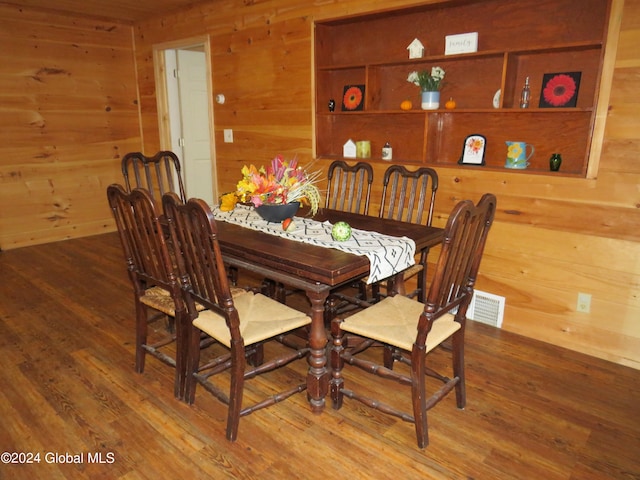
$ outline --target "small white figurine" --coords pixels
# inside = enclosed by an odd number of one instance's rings
[[[407,49],[409,52],[409,59],[418,58],[422,58],[424,54],[424,47],[422,43],[416,38],[408,45]]]
[[[346,158],[356,158],[356,144],[353,140],[349,139],[343,146],[343,157]]]

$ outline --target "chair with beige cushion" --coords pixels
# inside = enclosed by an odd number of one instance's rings
[[[446,225],[440,253],[425,304],[401,295],[389,296],[368,308],[344,319],[335,319],[332,323],[332,339],[331,362],[332,369],[331,392],[333,408],[342,408],[344,396],[357,400],[368,406],[415,424],[417,443],[421,449],[428,445],[427,411],[455,388],[457,408],[464,408],[466,401],[464,364],[464,342],[466,314],[472,295],[487,236],[495,215],[496,199],[493,194],[485,194],[476,207],[470,200],[461,201],[453,210]],[[343,370],[346,364],[355,366],[382,379],[394,381],[411,388],[413,411],[409,414],[389,404],[348,389]],[[442,375],[427,367],[427,353],[451,338],[452,377]],[[375,364],[376,353],[363,359],[363,354],[371,345],[384,345],[384,365]],[[427,397],[426,376],[435,378],[442,382],[442,387]],[[345,332],[366,339],[353,348],[349,346]],[[392,370],[395,362],[402,364],[397,371]],[[373,389],[383,395],[384,388]]]
[[[175,275],[166,241],[150,193],[144,189],[135,189],[128,194],[121,185],[113,184],[108,187],[107,192],[108,199],[117,227],[127,266],[129,276],[133,285],[136,316],[136,371],[140,373],[144,371],[146,354],[150,354],[176,369],[174,385],[174,393],[177,398],[182,397],[184,390],[184,368],[175,344],[177,337],[174,321],[180,322],[180,316],[187,313],[183,301],[179,283]],[[153,343],[148,343],[149,325],[160,320],[166,320],[168,324],[155,330]]]
[[[180,330],[177,326],[187,314],[186,308],[171,256],[171,252],[161,224],[156,212],[157,207],[146,189],[135,189],[128,194],[121,185],[113,184],[107,188],[108,199],[116,222],[130,278],[133,284],[136,315],[136,371],[141,374],[144,370],[146,354],[150,354],[175,369],[174,395],[178,398],[183,398],[185,390],[185,353],[182,339],[178,338]],[[205,348],[212,344],[212,339],[203,335],[200,347]],[[243,288],[232,287],[234,297],[247,292]],[[154,327],[152,333],[154,341],[148,342],[150,326]],[[200,303],[195,306],[199,310],[205,309]],[[165,325],[157,326],[163,320]]]
[[[306,389],[306,379],[278,393],[269,392],[265,399],[252,405],[243,406],[244,381],[286,365],[297,359],[306,358],[310,349],[305,345],[297,345],[301,339],[296,336],[287,337],[288,333],[310,324],[311,320],[307,315],[261,294],[249,292],[234,299],[231,294],[217,237],[217,227],[211,211],[204,201],[192,198],[184,205],[174,192],[163,196],[163,207],[168,222],[173,243],[181,253],[176,259],[189,316],[192,321],[185,329],[185,335],[189,337],[187,369],[187,402],[194,403],[196,384],[201,384],[218,399],[228,405],[226,437],[233,442],[237,437],[240,417],[276,403]],[[201,332],[206,333],[226,347],[220,356],[202,365],[198,345]],[[276,339],[288,347],[278,346],[278,356],[255,367],[248,366],[247,358],[251,359],[266,341]],[[228,370],[230,385],[228,394],[211,378]],[[195,307],[196,303],[204,305],[208,310],[199,313]]]

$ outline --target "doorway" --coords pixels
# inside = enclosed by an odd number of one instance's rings
[[[217,190],[213,116],[213,107],[211,83],[211,68],[208,38],[198,38],[154,46],[154,63],[160,131],[160,141],[161,149],[174,151],[181,160],[185,187],[188,197],[197,197],[212,205],[218,196]]]

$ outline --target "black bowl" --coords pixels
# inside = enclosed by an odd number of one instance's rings
[[[255,211],[265,220],[269,222],[281,222],[286,219],[295,216],[300,206],[300,202],[292,202],[287,204],[265,204],[255,207]]]

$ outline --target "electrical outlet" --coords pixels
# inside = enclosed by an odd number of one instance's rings
[[[577,306],[576,308],[577,312],[590,313],[591,298],[591,294],[583,293],[578,293]]]
[[[224,142],[227,143],[233,143],[233,130],[231,129],[224,129],[223,133],[224,135]]]

